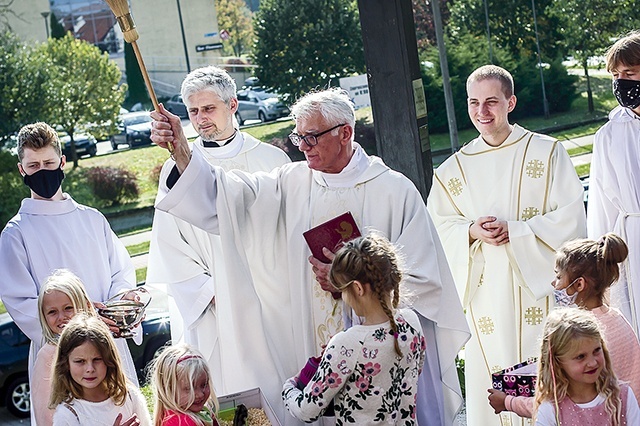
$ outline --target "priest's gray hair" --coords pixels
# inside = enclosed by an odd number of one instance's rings
[[[308,119],[312,116],[319,113],[329,125],[347,124],[355,129],[355,113],[353,103],[349,97],[348,92],[340,88],[331,88],[326,90],[311,92],[299,99],[291,108],[292,115],[296,121],[299,119]]]
[[[237,87],[235,82],[225,70],[215,66],[207,66],[195,70],[189,73],[185,78],[181,87],[181,94],[184,102],[187,103],[189,97],[196,93],[207,90],[211,91],[217,95],[228,105],[231,99],[236,98],[236,93]]]

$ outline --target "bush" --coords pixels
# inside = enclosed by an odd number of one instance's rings
[[[5,150],[0,150],[0,194],[2,194],[2,201],[0,204],[0,225],[3,229],[5,225],[17,212],[22,199],[30,196],[29,189],[25,186],[16,166],[18,160],[16,156]]]
[[[163,165],[163,163],[159,163],[151,169],[150,174],[150,180],[157,186],[159,182],[161,172]]]
[[[112,206],[120,204],[126,200],[136,200],[139,195],[139,190],[136,176],[130,171],[122,168],[110,167],[95,167],[87,169],[85,173],[88,183],[96,197]]]

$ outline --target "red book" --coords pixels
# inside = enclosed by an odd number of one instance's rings
[[[310,249],[313,256],[317,259],[325,263],[332,263],[323,253],[321,248],[325,247],[334,253],[339,248],[341,244],[361,236],[361,234],[350,212],[347,212],[302,233]]]

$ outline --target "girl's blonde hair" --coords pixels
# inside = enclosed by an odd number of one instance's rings
[[[53,409],[62,402],[70,403],[75,399],[82,399],[83,393],[83,387],[75,382],[70,374],[69,359],[70,353],[76,348],[87,342],[91,343],[98,351],[107,368],[106,376],[101,385],[108,397],[112,399],[116,405],[122,405],[127,395],[127,381],[123,372],[121,361],[113,338],[109,329],[105,323],[97,317],[88,315],[84,313],[79,313],[64,328],[59,339],[53,374],[51,397],[49,403],[49,408]]]
[[[356,280],[364,284],[368,283],[377,296],[380,303],[389,320],[394,337],[395,352],[398,356],[402,356],[397,339],[398,332],[397,325],[394,318],[393,309],[397,308],[400,300],[400,284],[402,280],[402,273],[399,256],[394,246],[385,237],[373,234],[368,236],[357,238],[346,243],[337,252],[332,262],[329,276],[332,283],[340,292],[344,291]]]
[[[50,329],[46,321],[46,315],[43,310],[44,299],[45,295],[52,293],[54,291],[58,291],[66,295],[70,300],[73,306],[75,314],[84,312],[92,316],[97,316],[96,311],[88,295],[80,278],[70,271],[66,269],[57,269],[47,278],[38,295],[38,306],[39,318],[45,343],[53,344],[57,344],[59,336]]]
[[[628,247],[620,237],[612,233],[607,233],[598,240],[580,239],[567,242],[559,249],[556,255],[556,269],[567,274],[570,283],[582,276],[589,284],[585,290],[587,297],[594,296],[603,301],[607,289],[619,278],[619,268],[618,264],[626,259],[628,254]]]
[[[621,419],[621,404],[620,389],[617,377],[612,368],[608,349],[604,340],[597,320],[591,312],[578,308],[556,308],[548,315],[543,332],[538,369],[538,377],[535,394],[535,409],[544,401],[549,401],[555,404],[556,415],[559,423],[560,416],[558,405],[568,394],[569,383],[570,379],[561,367],[562,360],[569,354],[578,349],[578,345],[583,338],[596,340],[600,343],[605,361],[602,371],[595,384],[597,393],[605,395],[605,408],[611,419],[611,426],[619,426]]]
[[[196,398],[194,385],[200,374],[205,373],[208,380],[210,391],[210,398],[205,404],[215,415],[219,409],[218,402],[213,387],[209,368],[207,362],[199,352],[186,344],[182,343],[165,348],[154,362],[152,373],[152,387],[155,399],[154,424],[160,426],[168,410],[188,416],[198,425],[205,425],[202,418],[187,409],[194,403]],[[189,396],[185,407],[179,404],[180,395],[183,391],[182,385],[188,385]]]

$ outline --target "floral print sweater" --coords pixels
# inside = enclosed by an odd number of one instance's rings
[[[361,425],[380,424],[416,425],[416,397],[418,376],[422,369],[425,353],[425,342],[418,317],[411,309],[401,309],[396,312],[395,319],[398,326],[398,342],[403,356],[398,358],[394,348],[394,339],[389,322],[371,326],[357,325],[335,335],[328,343],[317,371],[304,390],[297,389],[295,377],[290,379],[283,386],[282,398],[291,414],[300,420],[310,422],[318,419],[333,399],[335,409],[336,425],[355,424]]]

